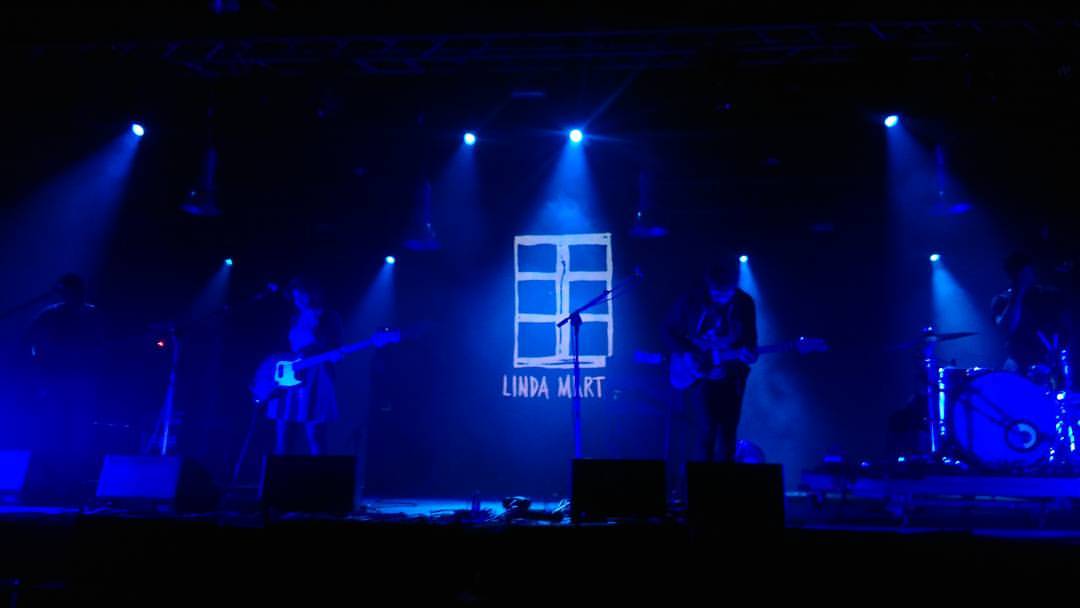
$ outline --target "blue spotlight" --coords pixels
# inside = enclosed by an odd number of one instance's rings
[[[941,259],[941,255],[937,253],[932,253],[929,258],[930,262],[935,263],[937,262]]]
[[[583,140],[584,136],[583,132],[579,129],[572,129],[569,133],[569,138],[571,142],[575,143],[579,143]]]
[[[743,255],[739,256],[739,261],[744,264],[748,263],[749,259],[748,255]]]
[[[386,264],[393,265],[396,263],[396,258],[391,255],[387,255],[385,259]]]
[[[470,146],[474,146],[477,140],[476,135],[472,132],[466,132],[463,137],[464,144]]]
[[[132,123],[131,128],[132,133],[138,137],[142,137],[145,133],[145,129],[141,124],[137,123]]]
[[[891,128],[899,124],[899,116],[894,114],[887,116],[884,120],[884,124],[887,128]]]
[[[224,264],[229,267],[233,266],[234,262],[234,261],[231,257],[224,259]]]

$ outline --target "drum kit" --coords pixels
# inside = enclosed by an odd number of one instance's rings
[[[971,337],[975,332],[942,333],[929,325],[918,339],[902,346],[921,348],[924,368],[930,460],[937,464],[997,473],[1039,473],[1080,471],[1080,453],[1076,450],[1080,432],[1080,404],[1071,393],[1071,374],[1068,349],[1062,349],[1055,353],[1054,361],[1025,370],[1009,371],[995,369],[942,366],[936,354],[937,343]]]

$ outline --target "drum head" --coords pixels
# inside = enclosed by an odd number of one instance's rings
[[[1018,374],[1007,372],[992,372],[974,378],[958,396],[951,411],[953,437],[961,447],[987,465],[1009,466],[1034,464],[1048,457],[1048,451],[1056,436],[1056,404],[1043,388]]]

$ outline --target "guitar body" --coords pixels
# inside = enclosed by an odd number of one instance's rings
[[[690,388],[699,380],[706,378],[714,381],[723,379],[726,375],[725,367],[721,364],[707,369],[701,362],[701,354],[692,352],[676,352],[671,355],[669,370],[669,379],[672,386],[680,391]]]
[[[250,389],[255,401],[262,403],[271,398],[275,392],[281,389],[298,385],[302,382],[297,378],[293,366],[296,359],[292,353],[277,353],[266,358],[257,369],[252,381]]]
[[[730,369],[726,362],[742,360],[750,365],[760,355],[791,351],[803,354],[828,351],[829,347],[825,341],[818,338],[808,338],[802,337],[794,341],[758,347],[750,360],[746,360],[746,353],[738,349],[727,348],[731,345],[718,344],[701,345],[701,351],[690,351],[674,352],[668,357],[659,353],[635,352],[635,360],[641,364],[660,365],[667,359],[669,366],[669,380],[671,385],[678,390],[686,390],[703,378],[714,381],[723,379]]]

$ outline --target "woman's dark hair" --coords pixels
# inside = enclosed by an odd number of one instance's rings
[[[291,301],[293,291],[299,291],[308,295],[311,308],[321,308],[324,303],[324,294],[320,285],[309,277],[295,277],[286,285],[286,293]]]
[[[55,289],[67,299],[79,300],[85,298],[86,292],[86,285],[82,277],[74,273],[68,273],[59,278],[56,284]]]
[[[1016,280],[1020,273],[1027,267],[1033,266],[1034,260],[1032,256],[1026,252],[1022,251],[1014,251],[1005,258],[1004,263],[1004,268],[1011,280]]]
[[[59,287],[70,290],[74,290],[85,291],[85,283],[81,277],[75,273],[67,273],[60,277],[60,279],[56,282]]]

